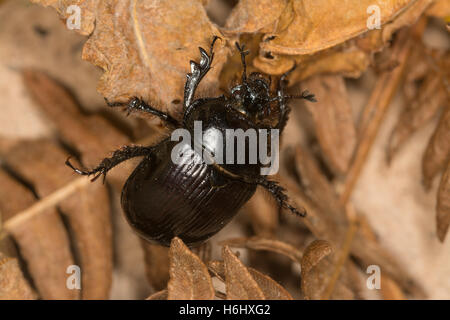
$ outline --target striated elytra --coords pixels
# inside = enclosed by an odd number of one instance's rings
[[[198,85],[209,70],[214,57],[213,48],[218,37],[214,37],[208,54],[203,48],[199,48],[201,56],[199,64],[191,60],[191,73],[187,74],[187,79],[184,92],[183,117],[181,123],[169,115],[153,108],[140,99],[134,98],[127,103],[107,103],[111,107],[126,106],[129,111],[137,110],[157,116],[171,129],[183,129],[190,133],[191,143],[181,144],[168,138],[153,146],[127,146],[115,151],[111,157],[105,159],[94,169],[85,171],[73,167],[68,159],[65,163],[78,173],[84,175],[94,175],[94,180],[125,160],[135,157],[144,157],[123,186],[121,198],[122,207],[128,222],[139,235],[151,242],[169,246],[173,237],[177,236],[191,247],[200,244],[222,229],[235,215],[238,211],[253,195],[258,185],[268,190],[280,205],[298,215],[304,216],[304,210],[300,211],[290,205],[282,187],[261,173],[261,169],[268,164],[261,161],[249,162],[250,142],[245,145],[245,164],[236,164],[237,151],[233,162],[218,162],[211,152],[212,159],[206,159],[204,150],[219,145],[226,151],[228,146],[223,139],[227,129],[259,130],[266,129],[268,133],[277,130],[281,134],[286,123],[290,109],[286,104],[287,99],[299,98],[315,101],[314,96],[306,91],[297,96],[285,95],[283,91],[286,77],[293,69],[281,76],[275,97],[270,95],[270,82],[261,74],[253,73],[247,77],[246,71],[245,56],[249,53],[236,44],[241,56],[243,71],[241,83],[231,89],[230,95],[211,98],[193,99]],[[195,121],[200,121],[202,127],[200,148],[195,133]],[[177,148],[177,162],[173,157],[174,148]],[[256,149],[261,147],[258,139]]]

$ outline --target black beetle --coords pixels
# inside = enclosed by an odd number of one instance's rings
[[[171,153],[177,142],[168,138],[153,146],[127,146],[114,152],[112,156],[103,160],[97,167],[89,171],[84,171],[74,168],[67,159],[66,164],[78,173],[84,175],[95,175],[93,180],[106,173],[115,166],[124,161],[134,157],[144,157],[127,180],[122,190],[121,203],[127,219],[133,228],[146,240],[168,246],[173,237],[178,236],[188,245],[193,246],[201,243],[222,229],[234,216],[237,212],[253,195],[258,185],[268,190],[281,206],[301,216],[305,215],[304,209],[300,212],[289,204],[283,188],[273,181],[260,174],[261,163],[253,164],[220,164],[213,162],[206,163],[197,150],[189,145],[185,146],[180,155],[180,162],[174,163],[171,159]],[[201,56],[200,63],[190,61],[191,71],[187,76],[184,92],[183,119],[181,123],[169,115],[153,108],[140,99],[134,98],[128,103],[107,103],[111,106],[126,106],[129,111],[137,110],[157,116],[173,129],[184,128],[193,133],[194,121],[202,121],[204,127],[208,129],[213,128],[221,132],[228,128],[278,129],[281,133],[287,121],[290,108],[285,104],[286,99],[299,98],[315,101],[314,96],[305,91],[300,96],[289,96],[284,94],[283,89],[286,77],[293,69],[282,75],[279,82],[276,97],[270,97],[270,83],[260,73],[253,73],[247,78],[245,56],[250,53],[236,44],[241,56],[243,71],[241,83],[233,88],[230,95],[211,98],[194,99],[194,94],[199,83],[209,70],[214,57],[213,48],[218,37],[214,37],[208,54],[203,48],[199,48]],[[278,116],[274,118],[271,114],[271,104],[278,105]],[[268,125],[270,119],[276,121],[276,125]]]

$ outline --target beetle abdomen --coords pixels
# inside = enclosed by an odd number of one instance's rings
[[[128,221],[139,234],[148,240],[168,245],[174,236],[180,237],[186,244],[191,245],[199,244],[222,229],[234,216],[244,203],[248,201],[255,191],[256,186],[236,180],[229,179],[218,173],[214,167],[203,162],[198,154],[187,145],[182,151],[183,157],[179,164],[173,163],[165,150],[170,150],[173,145],[170,141],[162,143],[157,159],[151,160],[146,158],[141,162],[128,179],[122,191],[122,206]]]

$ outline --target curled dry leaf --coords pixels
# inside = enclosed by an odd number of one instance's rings
[[[321,296],[329,280],[326,268],[330,266],[330,261],[323,261],[326,257],[330,255],[333,251],[330,243],[324,240],[316,240],[309,245],[306,249],[301,261],[301,285],[302,291],[306,299],[320,299]]]
[[[280,75],[289,70],[296,62],[297,67],[289,78],[292,83],[308,78],[317,74],[336,73],[349,77],[359,77],[362,73],[370,65],[370,58],[368,54],[354,45],[350,44],[336,47],[318,52],[312,55],[301,55],[291,56],[270,54],[261,50],[259,56],[252,62],[256,67],[267,74]]]
[[[250,238],[239,238],[229,239],[221,242],[221,245],[225,245],[230,247],[245,248],[256,250],[264,250],[278,253],[284,255],[288,257],[294,262],[299,262],[302,256],[302,252],[290,244],[274,239],[270,239],[258,237],[252,237]]]
[[[214,299],[215,293],[211,278],[207,268],[198,256],[191,252],[187,246],[178,238],[176,237],[172,240],[169,252],[170,266],[170,279],[168,285],[168,300],[209,300]]]
[[[430,189],[433,178],[443,170],[449,158],[450,152],[450,107],[449,98],[447,98],[447,105],[441,117],[437,127],[430,140],[424,154],[422,162],[422,169],[425,188]]]
[[[289,292],[274,280],[268,276],[248,266],[247,270],[263,292],[266,299],[271,300],[291,300],[293,299]],[[225,267],[224,262],[220,261],[211,261],[208,263],[208,267],[214,275],[222,281],[226,278],[225,273]]]
[[[254,61],[254,65],[264,72],[271,74],[282,74],[291,68],[295,60],[299,67],[291,76],[292,80],[299,81],[318,74],[329,73],[336,73],[350,77],[359,77],[364,70],[370,65],[372,54],[381,50],[387,43],[394,32],[402,27],[413,24],[433,0],[425,0],[383,1],[383,3],[368,1],[354,1],[344,3],[337,1],[328,1],[322,5],[318,5],[316,1],[293,1],[288,3],[280,17],[272,26],[268,26],[261,31],[266,33],[260,45],[261,49],[258,57]],[[367,23],[374,15],[375,11],[367,12],[371,5],[379,5],[382,29],[368,30]]]
[[[354,150],[356,143],[356,135],[349,98],[347,92],[344,79],[340,76],[316,76],[302,83],[302,87],[314,93],[317,99],[317,103],[305,102],[308,109],[312,115],[314,121],[316,134],[320,145],[328,164],[338,173],[342,174],[346,172],[349,166]]]
[[[228,246],[223,246],[222,255],[224,262],[225,271],[226,289],[227,299],[261,300],[265,299],[264,293],[246,267],[229,248]]]
[[[81,2],[81,21],[86,20],[80,31],[83,34],[91,34],[83,49],[83,58],[100,67],[105,71],[97,88],[99,92],[110,101],[126,101],[134,96],[139,97],[161,109],[169,109],[170,113],[176,115],[177,106],[171,103],[176,100],[182,101],[185,76],[189,69],[189,60],[197,60],[199,56],[198,47],[209,48],[213,35],[222,36],[215,25],[211,23],[200,0],[189,1],[179,0],[169,2],[151,1],[106,1],[86,0]],[[218,41],[215,51],[215,57],[211,71],[200,86],[199,90],[218,88],[217,79],[229,51],[224,46],[224,41]],[[79,3],[79,1],[67,1],[63,4],[59,1],[34,1],[55,7],[66,18],[65,10],[68,6]]]
[[[359,0],[355,0],[343,2],[342,1],[309,0],[305,1],[293,1],[292,9],[294,12],[294,17],[289,25],[283,29],[279,30],[275,27],[273,32],[267,36],[276,38],[261,44],[262,50],[276,53],[293,55],[296,54],[310,54],[334,46],[354,37],[367,31],[367,21],[370,15],[367,11],[370,6],[377,5],[380,9],[380,18],[382,24],[392,20],[403,11],[419,0],[385,1]]]
[[[0,300],[32,300],[37,298],[24,276],[19,266],[17,259],[8,257],[0,252]]]
[[[437,198],[437,213],[436,217],[437,223],[437,234],[440,241],[444,242],[450,223],[450,162],[448,162],[447,167],[441,179],[438,191]]]
[[[144,251],[145,265],[146,274],[149,284],[156,290],[162,290],[167,287],[167,284],[169,280],[169,248],[155,244],[148,243],[148,242],[142,239],[141,244]]]

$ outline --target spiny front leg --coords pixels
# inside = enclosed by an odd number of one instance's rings
[[[95,175],[91,181],[94,181],[103,175],[103,183],[105,180],[107,172],[122,162],[130,159],[135,157],[151,155],[153,151],[152,147],[134,146],[126,146],[121,149],[115,151],[112,155],[113,156],[103,159],[98,166],[91,170],[81,170],[74,167],[70,162],[70,157],[66,160],[65,164],[75,171],[77,173],[81,175]]]
[[[288,197],[285,193],[285,189],[278,184],[278,182],[269,180],[262,176],[257,182],[257,184],[263,187],[270,192],[278,203],[280,207],[290,210],[293,213],[301,217],[306,217],[306,210],[303,208],[299,211],[288,203]]]
[[[128,115],[133,111],[138,111],[148,113],[158,117],[166,123],[173,127],[178,127],[179,125],[178,121],[173,118],[168,114],[154,108],[149,105],[142,100],[134,96],[128,103],[114,102],[110,102],[105,98],[106,103],[111,107],[116,107],[125,106],[128,112],[127,115]]]
[[[194,98],[195,92],[197,87],[203,78],[207,73],[210,70],[214,55],[213,50],[214,45],[216,41],[219,37],[214,35],[210,48],[210,52],[209,56],[203,48],[199,47],[201,58],[199,64],[194,61],[190,61],[191,72],[186,75],[187,79],[185,84],[184,95],[184,100],[183,107],[185,112],[192,102]]]

